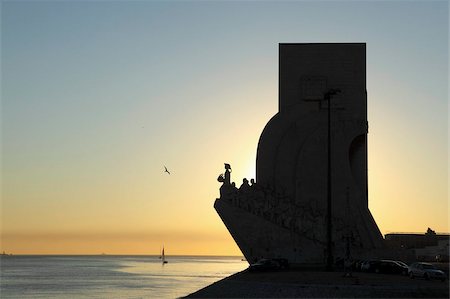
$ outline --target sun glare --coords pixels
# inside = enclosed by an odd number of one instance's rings
[[[254,158],[253,157],[249,159],[248,160],[246,164],[246,169],[244,173],[244,177],[246,177],[250,182],[250,179],[256,179],[256,167],[255,162],[256,162]]]

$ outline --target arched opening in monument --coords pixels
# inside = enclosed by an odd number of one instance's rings
[[[365,165],[366,157],[366,135],[362,134],[355,137],[352,141],[349,148],[349,160],[351,172],[354,180],[364,194],[366,190],[366,169]]]

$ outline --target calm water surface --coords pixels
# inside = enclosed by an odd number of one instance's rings
[[[234,273],[241,271],[248,267],[247,262],[243,262],[240,257],[190,257],[186,256],[168,257],[169,264],[162,265],[157,256],[106,256],[13,256],[1,257],[0,264],[1,275],[0,286],[0,298],[175,298],[186,295]]]

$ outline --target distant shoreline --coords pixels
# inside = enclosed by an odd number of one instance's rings
[[[1,256],[9,256],[7,257],[14,256],[112,256],[117,256],[122,257],[126,256],[157,257],[161,255],[157,254],[107,254],[109,253],[101,254],[47,254],[19,254],[9,253],[6,255],[0,255]],[[227,255],[191,255],[169,254],[166,256],[177,257],[188,257],[197,258],[201,257],[206,258],[218,258],[216,257],[225,258],[237,258],[241,259],[245,257],[241,256]]]

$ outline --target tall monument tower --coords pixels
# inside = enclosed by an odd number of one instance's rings
[[[244,185],[237,190],[230,182],[230,173],[227,169],[227,181],[222,178],[221,197],[215,201],[215,208],[246,258],[250,262],[260,258],[285,258],[292,264],[309,264],[322,265],[333,259],[345,258],[350,252],[353,258],[369,256],[371,251],[383,246],[381,234],[368,208],[367,159],[367,138],[366,45],[362,43],[319,43],[315,44],[279,44],[279,112],[268,122],[261,135],[258,145],[256,167],[256,183],[250,186]]]

